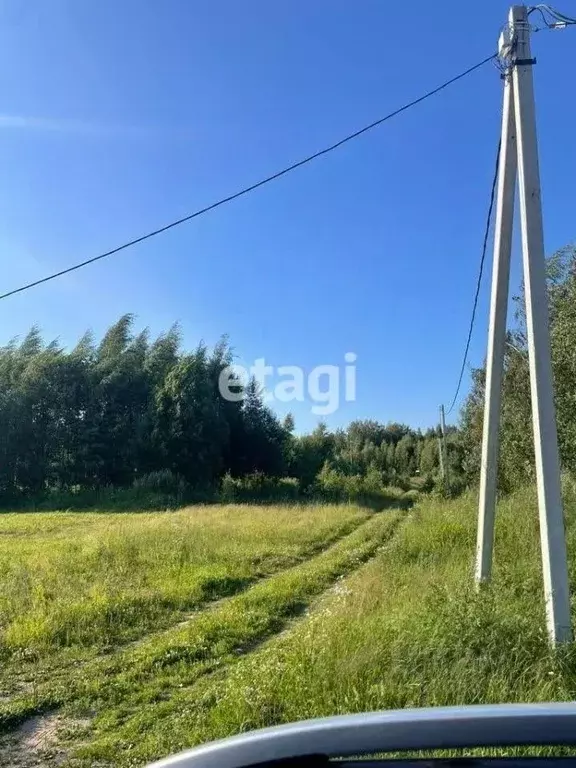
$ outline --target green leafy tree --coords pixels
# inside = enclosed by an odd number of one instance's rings
[[[289,472],[300,479],[303,489],[312,486],[325,463],[333,456],[335,437],[328,429],[324,423],[320,423],[310,434],[296,438],[294,454],[294,463]]]
[[[576,250],[571,247],[562,249],[547,262],[547,269],[551,334],[552,363],[554,378],[556,412],[561,463],[566,469],[575,470],[576,428],[574,382],[576,371],[576,318],[574,309],[576,296],[576,280],[575,276]],[[502,410],[500,430],[499,488],[505,491],[534,479],[534,457],[531,412],[531,400],[525,322],[524,290],[515,299],[517,328],[507,336],[502,392]],[[463,465],[469,482],[477,482],[479,476],[484,394],[485,368],[474,371],[471,391],[463,407],[461,438],[463,449]]]
[[[191,484],[199,487],[211,485],[223,470],[223,456],[230,437],[229,426],[225,417],[223,403],[211,370],[211,363],[206,346],[201,344],[194,353],[182,356],[179,362],[169,373],[157,396],[158,417],[157,422],[157,435],[166,467],[185,478]]]
[[[422,475],[431,475],[436,471],[439,466],[439,455],[437,439],[436,437],[426,437],[423,442],[420,454],[420,471]]]
[[[246,387],[241,414],[242,438],[237,467],[243,475],[256,472],[277,476],[283,474],[285,470],[284,456],[285,444],[289,434],[269,408],[263,403],[262,394],[256,381],[252,379]]]

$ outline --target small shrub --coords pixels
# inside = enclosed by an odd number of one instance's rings
[[[399,488],[405,492],[411,490],[412,486],[410,479],[404,476],[396,476],[394,485]]]
[[[279,478],[268,476],[260,472],[256,472],[239,478],[233,478],[228,472],[222,479],[220,487],[220,501],[229,503],[234,501],[245,502],[285,502],[296,501],[300,496],[300,485],[297,478]]]
[[[230,503],[236,500],[236,495],[237,483],[228,471],[222,479],[220,490],[220,498],[222,502]]]
[[[381,509],[388,506],[402,506],[399,490],[404,490],[398,482],[394,481],[395,488],[390,488],[385,484],[386,476],[376,468],[371,467],[365,475],[358,474],[347,475],[339,471],[326,462],[316,479],[315,485],[309,490],[309,495],[314,498],[335,503],[344,501],[360,503],[375,509]],[[406,505],[410,506],[414,501],[410,499],[406,499]],[[406,481],[405,485],[408,489],[411,485]]]
[[[424,479],[421,485],[421,490],[425,493],[429,493],[433,491],[435,487],[435,482],[434,478],[431,474],[427,474]]]
[[[187,486],[185,480],[180,476],[174,473],[169,469],[163,469],[148,473],[134,480],[133,487],[135,491],[147,493],[172,494],[178,496],[184,495]]]
[[[466,489],[466,484],[464,478],[460,476],[452,476],[447,480],[443,478],[439,478],[435,484],[433,491],[433,495],[444,499],[452,499],[462,494]]]

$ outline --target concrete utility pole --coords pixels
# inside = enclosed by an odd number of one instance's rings
[[[504,98],[500,158],[499,162],[492,281],[486,374],[480,485],[480,491],[476,569],[476,582],[484,582],[490,580],[492,563],[496,498],[497,466],[499,443],[499,427],[507,309],[514,208],[514,198],[517,170],[517,155],[512,80],[507,76],[504,81]]]
[[[510,9],[509,26],[500,39],[499,53],[506,66],[502,134],[502,150],[500,162],[486,379],[486,398],[484,415],[476,576],[478,583],[490,578],[493,545],[498,448],[498,434],[506,324],[515,181],[518,172],[530,376],[546,618],[549,635],[553,643],[570,642],[572,638],[567,560],[561,494],[559,460],[554,404],[545,262],[532,67],[535,62],[531,57],[528,14],[526,6],[515,6]]]
[[[438,447],[439,458],[440,470],[440,475],[444,481],[446,476],[445,473],[444,459],[443,452],[442,439],[439,435],[437,439]]]

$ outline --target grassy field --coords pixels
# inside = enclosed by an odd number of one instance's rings
[[[98,711],[100,717],[94,735],[106,725],[112,729],[147,706],[231,663],[285,626],[340,576],[352,571],[372,555],[393,530],[402,513],[391,511],[378,515],[355,505],[228,506],[193,507],[177,512],[130,514],[6,514],[0,516],[0,725],[7,734],[41,713],[65,712],[67,728]]]
[[[59,569],[52,559],[60,545],[74,561],[72,545],[99,547],[102,541],[123,541],[122,530],[132,532],[131,567],[122,570],[118,553],[116,573],[125,595],[153,593],[165,582],[160,573],[173,574],[179,557],[162,543],[162,563],[150,555],[160,531],[211,529],[213,534],[198,531],[204,542],[188,565],[193,585],[196,565],[205,573],[209,561],[232,577],[239,571],[246,578],[221,591],[201,592],[193,605],[204,607],[191,615],[184,588],[169,587],[182,603],[170,606],[157,625],[153,616],[95,636],[92,645],[80,631],[60,635],[49,621],[47,634],[29,632],[26,646],[12,631],[3,646],[5,694],[0,703],[5,743],[14,745],[14,765],[25,766],[26,724],[58,734],[41,744],[42,763],[76,766],[135,766],[186,747],[248,729],[314,716],[385,708],[490,702],[565,700],[576,696],[576,654],[573,649],[551,653],[545,634],[535,493],[528,489],[501,502],[498,511],[494,583],[478,595],[472,585],[476,500],[473,494],[448,503],[427,498],[409,512],[394,509],[373,515],[354,507],[235,508],[236,521],[223,509],[192,510],[168,515],[128,516],[124,519],[87,515],[84,525],[73,516],[46,516],[42,534],[31,517],[23,521],[5,518],[19,533],[20,570],[33,566],[43,574]],[[564,483],[573,583],[576,587],[576,486]],[[145,586],[133,563],[153,564]],[[8,540],[2,576],[11,573]],[[46,544],[44,561],[37,552],[42,535]],[[213,533],[220,528],[228,533],[225,544]],[[110,570],[99,570],[99,591]],[[83,602],[90,607],[89,587]],[[12,619],[25,627],[20,614]]]
[[[257,579],[303,560],[349,532],[368,517],[368,513],[356,507],[318,507],[295,512],[291,507],[263,508],[235,506],[196,507],[174,513],[110,514],[68,513],[0,514],[0,628],[0,661],[25,653],[41,656],[61,648],[95,647],[102,648],[139,637],[147,632],[173,622],[205,602],[238,591]]]

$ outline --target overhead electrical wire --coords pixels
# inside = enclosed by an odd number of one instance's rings
[[[497,151],[496,162],[486,223],[482,252],[473,305],[470,324],[456,390],[446,415],[450,414],[454,408],[460,391],[466,366],[475,320],[485,260],[497,185],[499,162],[501,147],[501,142],[499,142]],[[576,20],[563,14],[546,4],[541,4],[528,8],[528,16],[538,11],[548,29],[561,29],[571,25],[576,25]],[[552,22],[546,17],[547,13],[554,21]]]
[[[541,7],[534,7],[528,10],[528,15],[534,12],[538,12],[541,17],[545,27],[549,29],[553,27]],[[539,31],[543,28],[539,27],[534,27],[533,31]]]
[[[567,16],[561,13],[549,5],[545,4],[540,4],[529,8],[528,9],[528,16],[537,11],[543,19],[545,25],[550,29],[561,29],[572,25],[576,25],[576,19]],[[547,18],[546,13],[554,20],[552,22]]]
[[[1,294],[0,299],[4,299],[65,275],[113,255],[178,226],[202,215],[251,192],[320,157],[331,152],[431,97],[480,68],[498,56],[494,53],[441,84],[423,95],[409,102],[381,118],[360,129],[329,146],[308,156],[276,173],[192,213],[105,252],[64,269]]]
[[[466,366],[474,326],[485,261],[490,230],[495,199],[498,176],[499,163],[501,150],[501,141],[499,141],[496,156],[496,160],[487,215],[486,220],[483,244],[479,269],[472,311],[467,339],[455,394],[447,411],[446,416],[451,413],[456,403],[460,390]]]
[[[486,258],[486,253],[496,194],[496,186],[498,182],[498,169],[500,162],[501,141],[499,142],[496,154],[496,165],[492,182],[492,190],[490,196],[490,201],[484,234],[484,240],[478,273],[478,277],[470,321],[467,339],[455,393],[449,408],[446,412],[446,417],[454,410],[466,368],[472,335],[476,318],[476,313]],[[576,25],[576,20],[564,15],[549,5],[542,3],[528,8],[528,16],[536,11],[540,14],[548,29],[562,29],[568,26]],[[553,18],[552,22],[547,18],[546,13]],[[498,55],[495,60],[498,62]]]

